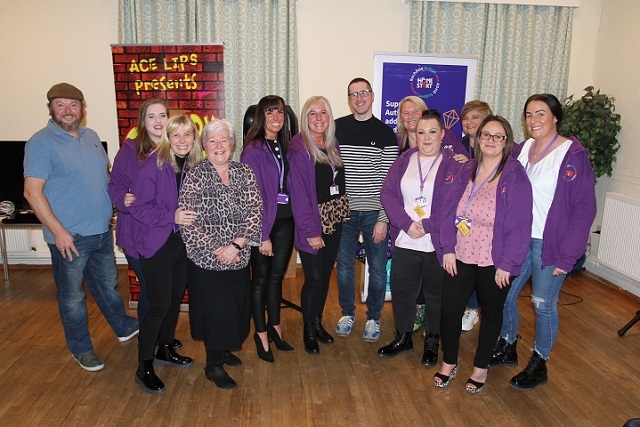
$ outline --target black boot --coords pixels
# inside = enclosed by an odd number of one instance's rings
[[[535,350],[525,369],[510,380],[509,384],[513,387],[520,390],[530,390],[548,381],[546,362]]]
[[[334,338],[326,331],[322,324],[322,315],[315,317],[313,324],[316,332],[317,340],[324,344],[331,344],[334,342]]]
[[[213,382],[217,387],[224,389],[234,389],[237,387],[237,383],[226,373],[222,364],[217,366],[209,367],[205,368],[205,374],[206,378]]]
[[[395,339],[391,343],[386,346],[380,348],[377,353],[380,357],[390,358],[394,357],[400,354],[409,353],[413,353],[414,349],[413,350],[412,333],[410,332],[400,332],[396,329]]]
[[[440,335],[432,332],[428,332],[425,338],[424,345],[424,351],[422,359],[421,364],[425,366],[433,366],[437,364],[438,359],[438,355],[439,343]]]
[[[156,353],[155,358],[156,362],[160,365],[170,365],[170,366],[183,368],[192,366],[194,363],[193,359],[189,357],[179,355],[173,347],[172,343],[168,344],[160,344]]]
[[[153,359],[145,360],[140,359],[139,362],[139,366],[134,379],[135,383],[140,385],[145,392],[152,394],[160,394],[165,393],[166,389],[162,381],[155,375],[153,364]]]
[[[310,354],[319,354],[320,351],[318,343],[318,339],[315,326],[315,322],[304,323],[304,334],[303,339],[304,341],[305,351]]]
[[[489,365],[493,366],[502,364],[513,365],[517,365],[518,361],[517,348],[517,342],[520,337],[519,334],[513,343],[508,343],[505,338],[499,337],[499,338],[494,349]]]

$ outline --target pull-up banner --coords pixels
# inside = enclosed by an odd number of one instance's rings
[[[162,45],[111,45],[113,65],[120,142],[137,135],[136,123],[139,106],[148,98],[158,98],[164,100],[168,106],[171,114],[188,113],[200,130],[212,119],[224,117],[224,83],[223,44],[203,45]]]
[[[373,110],[376,116],[395,131],[397,131],[398,110],[400,101],[405,97],[412,95],[421,98],[430,109],[436,109],[440,112],[444,126],[451,130],[458,136],[462,136],[462,131],[459,113],[466,102],[474,98],[477,57],[449,56],[440,56],[413,54],[374,53],[374,91],[376,95],[374,99]]]

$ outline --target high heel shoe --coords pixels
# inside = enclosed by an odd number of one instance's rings
[[[270,350],[265,350],[263,346],[262,341],[259,336],[257,332],[255,333],[254,334],[254,339],[256,346],[258,357],[263,360],[267,362],[272,363],[274,362],[274,358],[270,348],[268,349]]]
[[[443,388],[448,386],[451,380],[453,380],[457,375],[458,370],[459,366],[459,363],[457,363],[449,375],[445,375],[438,372],[434,375],[434,384],[436,387]],[[437,378],[441,380],[440,382],[439,382],[435,380]]]
[[[487,365],[485,375],[485,381],[483,382],[479,382],[481,381],[473,380],[470,376],[468,379],[465,387],[467,392],[471,394],[475,394],[480,392],[484,386],[485,385],[488,374],[489,367]]]
[[[293,351],[294,349],[292,346],[282,339],[273,325],[267,323],[267,331],[269,340],[274,342],[275,346],[278,350],[285,351]]]

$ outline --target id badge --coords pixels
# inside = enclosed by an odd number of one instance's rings
[[[339,195],[339,187],[336,183],[335,185],[330,186],[330,196]]]
[[[425,212],[422,206],[418,204],[415,204],[413,208],[414,211],[421,219],[424,215],[425,217]]]
[[[278,193],[277,198],[277,202],[278,204],[282,204],[284,205],[289,204],[289,195],[285,193]]]
[[[471,219],[466,218],[464,217],[458,216],[455,221],[454,224],[456,227],[460,232],[462,236],[466,236],[470,232],[471,224]]]

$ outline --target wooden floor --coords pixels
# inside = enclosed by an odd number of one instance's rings
[[[321,346],[321,354],[313,357],[303,351],[301,314],[291,309],[283,309],[282,322],[286,339],[297,349],[293,352],[275,352],[276,363],[269,364],[258,359],[251,336],[238,354],[244,366],[226,369],[239,382],[239,388],[230,392],[216,388],[203,374],[205,356],[202,343],[191,340],[187,313],[181,313],[176,336],[184,342],[183,354],[194,357],[196,365],[189,369],[159,368],[157,372],[167,386],[167,393],[156,397],[145,393],[133,382],[137,356],[136,341],[119,343],[91,298],[88,298],[90,329],[97,354],[105,361],[105,369],[93,373],[81,370],[66,349],[55,298],[55,287],[49,267],[10,267],[11,281],[0,289],[0,426],[50,425],[81,426],[415,426],[622,426],[628,418],[640,417],[640,322],[621,338],[616,332],[640,310],[640,300],[608,285],[586,272],[567,278],[561,295],[559,339],[549,362],[549,383],[529,392],[516,391],[507,384],[518,368],[497,366],[490,371],[487,385],[479,395],[467,395],[463,386],[470,373],[478,329],[463,334],[461,341],[461,367],[459,375],[446,389],[436,389],[431,382],[435,369],[420,366],[421,344],[415,353],[388,360],[376,356],[377,349],[393,339],[392,306],[386,302],[382,317],[382,337],[376,344],[362,341],[365,306],[359,303],[354,333],[330,346]],[[521,312],[520,370],[526,365],[533,339],[532,307],[525,295],[519,301]],[[333,279],[325,313],[327,329],[332,329],[340,315],[337,299],[337,286]],[[302,274],[298,269],[297,279],[287,279],[284,296],[297,303]],[[119,291],[127,299],[126,271],[121,268]],[[413,335],[421,343],[421,332]],[[522,294],[529,294],[530,286]]]

